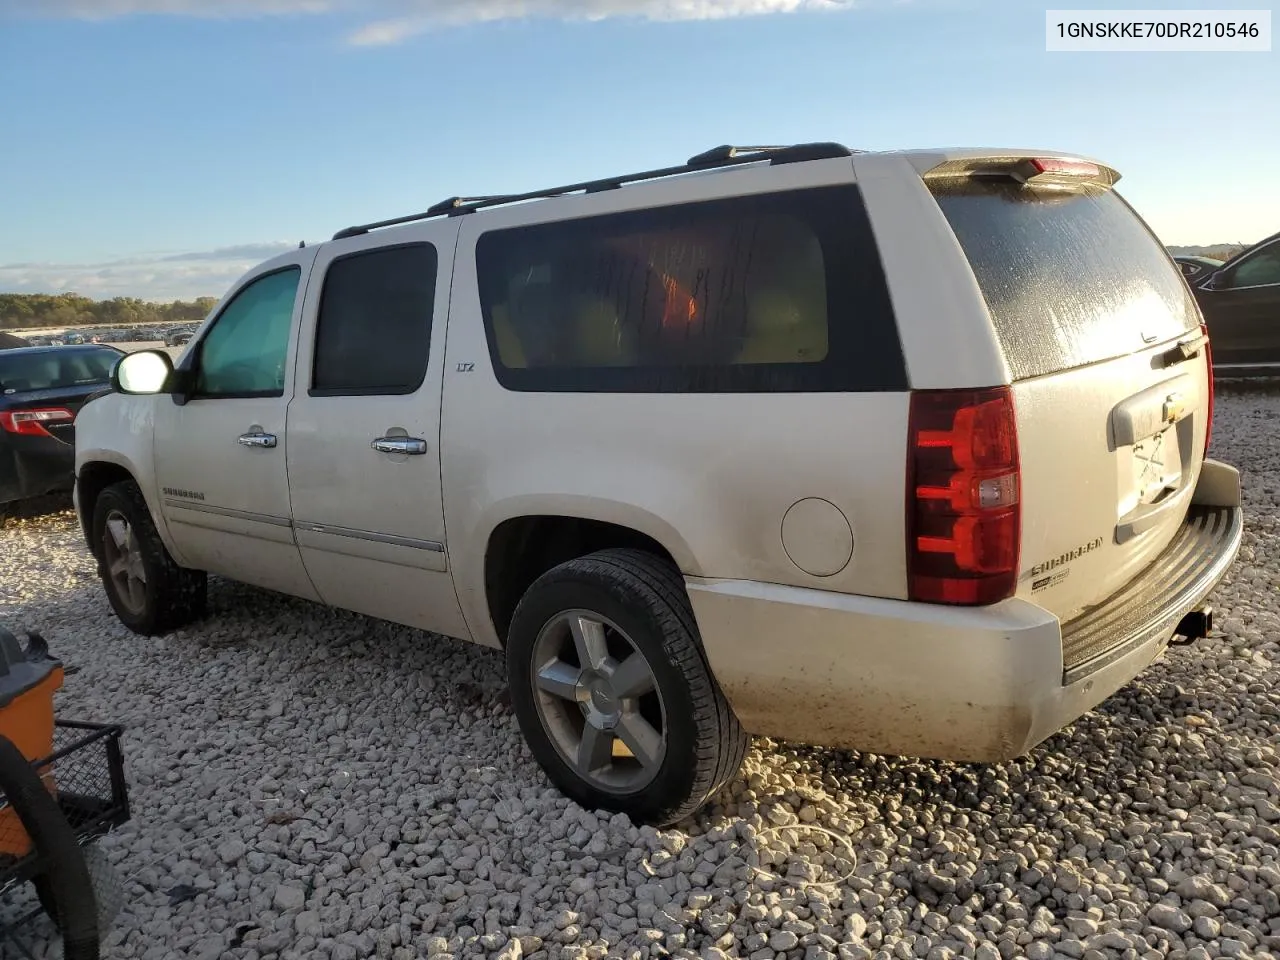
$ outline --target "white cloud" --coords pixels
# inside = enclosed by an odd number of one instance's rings
[[[429,29],[472,23],[522,19],[599,20],[611,18],[638,18],[656,21],[692,21],[851,8],[861,0],[372,0],[163,0],[0,0],[0,17],[7,13],[37,17],[65,17],[87,19],[106,19],[136,14],[148,14],[218,18],[341,13],[372,18],[349,35],[348,41],[358,46],[393,45]]]
[[[21,293],[55,293],[73,292],[95,299],[129,296],[155,301],[188,300],[201,296],[221,296],[235,280],[251,267],[297,245],[288,243],[261,243],[197,252],[145,255],[95,263],[60,263],[38,262],[0,264],[0,292]]]
[[[321,13],[351,5],[345,0],[0,0],[0,15],[9,14],[45,18],[60,17],[90,19],[106,19],[137,14],[148,14],[220,18]]]

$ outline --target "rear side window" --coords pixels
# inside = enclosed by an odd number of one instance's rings
[[[905,367],[879,258],[858,189],[850,185],[679,205],[488,232],[477,241],[477,266],[484,319],[497,378],[508,389],[529,391],[658,392],[877,391],[906,389]]]
[[[1030,378],[1121,356],[1196,329],[1198,319],[1183,279],[1149,229],[1114,190],[1094,186],[1064,191],[1033,190],[1005,180],[953,179],[928,183],[967,257],[984,296],[1014,379]]]
[[[433,245],[422,243],[370,250],[336,259],[326,273],[319,309],[310,396],[413,394],[424,381],[427,365],[436,286],[437,254]]]
[[[122,355],[112,349],[85,351],[77,350],[14,354],[0,353],[0,394],[8,394],[109,383],[112,370]]]

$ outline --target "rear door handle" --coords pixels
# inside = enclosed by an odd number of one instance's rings
[[[276,448],[278,440],[276,436],[268,433],[258,432],[244,434],[238,437],[238,443],[245,446],[253,448]]]
[[[398,436],[386,436],[374,440],[371,445],[374,450],[381,453],[407,455],[423,455],[427,453],[428,446],[425,440],[417,438]]]

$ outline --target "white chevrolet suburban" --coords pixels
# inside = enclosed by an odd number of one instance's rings
[[[1176,265],[1114,188],[1118,174],[1101,163],[1041,150],[933,150],[872,153],[826,143],[779,148],[717,148],[674,167],[531,193],[444,201],[425,213],[341,230],[332,241],[291,251],[250,271],[210,314],[175,368],[166,353],[137,352],[117,365],[113,391],[86,405],[77,422],[76,508],[114,610],[131,630],[162,634],[203,615],[206,572],[504,650],[514,710],[533,753],[557,787],[580,802],[665,824],[698,809],[738,770],[750,734],[891,754],[996,762],[1025,752],[1120,688],[1173,643],[1205,637],[1212,618],[1205,599],[1234,559],[1242,534],[1239,473],[1207,457],[1213,393],[1208,335]]]

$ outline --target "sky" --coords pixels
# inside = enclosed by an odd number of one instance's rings
[[[1120,190],[1168,245],[1251,242],[1280,229],[1279,53],[1046,53],[1044,4],[1013,0],[0,0],[0,291],[138,296],[158,300],[222,294],[246,268],[302,240],[320,241],[345,225],[419,211],[444,197],[517,191],[672,164],[717,144],[833,140],[864,149],[943,146],[1028,146],[1094,156],[1121,170]],[[1160,0],[1160,8],[1231,9],[1250,4]],[[1090,9],[1135,6],[1093,0]]]

